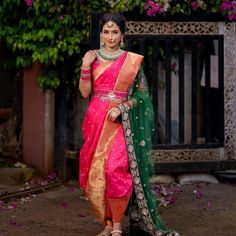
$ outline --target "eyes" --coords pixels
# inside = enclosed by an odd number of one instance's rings
[[[103,30],[103,34],[107,34],[111,33],[116,35],[120,33],[118,30],[110,30],[112,31],[107,30]]]

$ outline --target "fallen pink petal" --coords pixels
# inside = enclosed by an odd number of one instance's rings
[[[194,190],[193,192],[194,192],[196,199],[200,199],[204,196],[203,192],[202,192],[198,190]]]
[[[68,208],[69,206],[69,204],[65,202],[63,202],[62,205],[64,208]]]
[[[207,204],[208,208],[212,208],[212,202],[210,201],[209,200]]]
[[[166,207],[170,205],[175,203],[177,199],[176,195],[181,192],[183,191],[180,185],[173,184],[169,185],[160,184],[156,184],[153,188],[153,193],[157,199],[157,201],[159,206],[164,206]]]
[[[9,220],[8,223],[8,224],[12,226],[19,227],[23,225],[21,223],[17,223],[17,222],[13,220]]]
[[[52,173],[48,175],[48,180],[52,181],[56,179],[57,176],[55,172],[52,172]]]
[[[67,188],[68,192],[74,192],[74,187],[72,186],[70,186]]]
[[[17,205],[15,202],[13,203],[11,203],[8,207],[8,209],[16,209]]]
[[[86,217],[86,215],[84,214],[79,214],[79,217]]]

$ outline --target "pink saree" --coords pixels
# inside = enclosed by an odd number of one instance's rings
[[[100,64],[96,60],[92,67],[92,71],[94,95],[89,105],[82,127],[84,139],[84,144],[80,152],[80,185],[86,194],[90,201],[97,217],[100,222],[104,223],[107,218],[119,218],[123,215],[128,203],[132,190],[132,179],[129,168],[126,144],[123,131],[122,124],[117,121],[113,122],[107,119],[108,112],[111,108],[127,100],[128,92],[140,67],[143,57],[139,55],[128,52],[124,52],[117,60]],[[120,216],[113,216],[117,214]]]

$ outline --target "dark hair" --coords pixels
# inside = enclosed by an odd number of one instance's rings
[[[102,32],[103,27],[107,22],[111,21],[117,24],[122,34],[126,33],[125,32],[125,19],[123,15],[119,14],[106,13],[101,17],[100,22],[100,32]]]

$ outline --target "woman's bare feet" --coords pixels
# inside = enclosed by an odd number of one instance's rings
[[[107,225],[108,226],[105,226],[104,230],[100,233],[96,236],[110,236],[111,232],[113,229],[111,226]]]
[[[121,225],[120,221],[119,223],[114,223],[113,226],[113,230],[111,232],[112,236],[121,236],[122,234]]]

